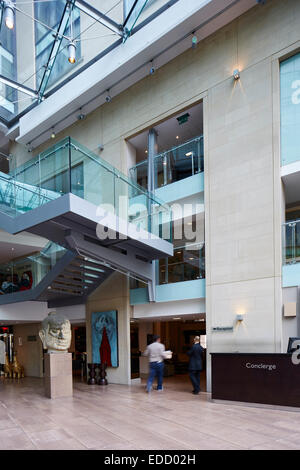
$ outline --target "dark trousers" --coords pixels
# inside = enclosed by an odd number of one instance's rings
[[[150,362],[149,365],[149,375],[147,383],[147,388],[148,392],[150,392],[152,388],[153,380],[154,382],[155,377],[157,377],[157,390],[162,390],[163,377],[164,367],[164,363],[162,362]]]
[[[200,370],[190,370],[189,373],[190,379],[194,388],[194,391],[198,393],[200,390]]]

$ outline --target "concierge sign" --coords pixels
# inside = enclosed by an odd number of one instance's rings
[[[212,399],[265,404],[285,406],[300,407],[300,365],[293,364],[291,354],[262,354],[212,353]]]

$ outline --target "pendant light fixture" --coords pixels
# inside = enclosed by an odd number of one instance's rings
[[[8,29],[13,29],[14,25],[14,7],[13,3],[9,1],[5,1],[4,4],[4,20],[5,24]]]
[[[70,40],[68,46],[68,59],[69,63],[74,64],[76,61],[76,46],[74,41]]]
[[[76,46],[75,42],[73,38],[73,26],[72,9],[71,5],[69,5],[70,11],[69,17],[70,27],[70,37],[68,47],[68,59],[69,63],[74,64],[76,61]]]

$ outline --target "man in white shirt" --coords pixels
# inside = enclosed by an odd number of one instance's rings
[[[165,345],[161,344],[159,335],[153,335],[153,342],[149,345],[147,347],[143,355],[148,356],[149,362],[149,375],[147,383],[147,392],[150,393],[152,389],[152,385],[155,378],[157,375],[157,390],[162,392],[163,388],[164,358],[165,359],[169,357],[165,350]]]

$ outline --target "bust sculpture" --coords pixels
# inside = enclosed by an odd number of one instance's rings
[[[48,353],[58,353],[67,352],[70,346],[71,342],[71,328],[70,321],[64,316],[53,311],[49,313],[47,317],[43,320],[42,324],[42,328],[39,332],[40,338],[43,344],[43,348],[48,350]]]

